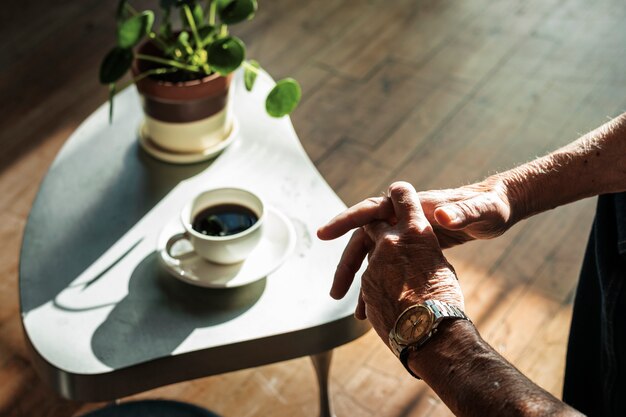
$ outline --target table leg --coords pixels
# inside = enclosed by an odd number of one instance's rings
[[[320,417],[336,417],[333,410],[329,390],[329,383],[328,385],[330,367],[332,356],[332,350],[331,350],[310,356],[311,359],[316,372],[319,387],[320,409]]]

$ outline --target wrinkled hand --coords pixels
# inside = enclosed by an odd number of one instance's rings
[[[442,248],[447,248],[477,239],[490,239],[501,235],[512,226],[511,202],[505,185],[499,181],[487,181],[454,189],[424,191],[418,194],[426,217],[433,226],[436,235]]]
[[[417,194],[426,220],[431,224],[440,248],[448,248],[471,240],[492,238],[501,235],[514,223],[512,213],[509,193],[503,181],[492,177],[480,183],[454,189],[428,191]],[[374,245],[363,227],[373,222],[385,221],[391,225],[397,224],[396,212],[391,198],[385,197],[375,197],[364,200],[344,211],[318,230],[318,237],[323,240],[335,239],[351,230],[356,229],[346,247],[336,270],[333,284],[330,295],[336,300],[345,296],[364,260]],[[365,318],[363,302],[360,298],[355,314],[357,318]],[[413,190],[412,185],[405,183],[398,183]]]
[[[426,219],[431,223],[441,248],[447,248],[477,239],[487,239],[499,236],[513,225],[509,193],[505,184],[498,179],[489,179],[480,183],[452,189],[426,191],[418,193]],[[385,197],[375,197],[364,200],[340,214],[318,230],[318,238],[325,240],[334,239],[352,230],[378,220],[395,221],[394,209],[389,199]]]
[[[423,211],[418,195],[413,187],[407,183],[398,182],[390,186],[387,200],[393,214],[388,216],[392,221],[379,220],[356,229],[340,261],[331,292],[333,298],[340,298],[345,295],[365,256],[369,254],[368,266],[362,277],[360,298],[355,315],[361,319],[367,317],[381,338],[387,343],[389,332],[399,314],[408,306],[430,299],[437,299],[464,309],[463,296],[453,269],[442,253],[436,236]]]

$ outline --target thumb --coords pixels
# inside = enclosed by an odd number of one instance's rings
[[[472,200],[462,202],[449,204],[437,208],[434,212],[435,219],[440,226],[450,230],[460,230],[477,221],[481,220],[483,214]]]

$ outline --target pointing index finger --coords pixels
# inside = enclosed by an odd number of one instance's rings
[[[365,200],[349,208],[335,217],[328,223],[318,229],[317,234],[320,239],[325,240],[331,240],[343,235],[349,231],[366,225],[376,220],[389,219],[394,217],[394,206],[388,197],[373,197]]]

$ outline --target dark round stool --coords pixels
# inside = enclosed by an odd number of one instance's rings
[[[145,400],[143,401],[136,401],[119,404],[114,404],[86,414],[81,417],[221,417],[212,412],[194,405],[177,401],[161,400]]]

